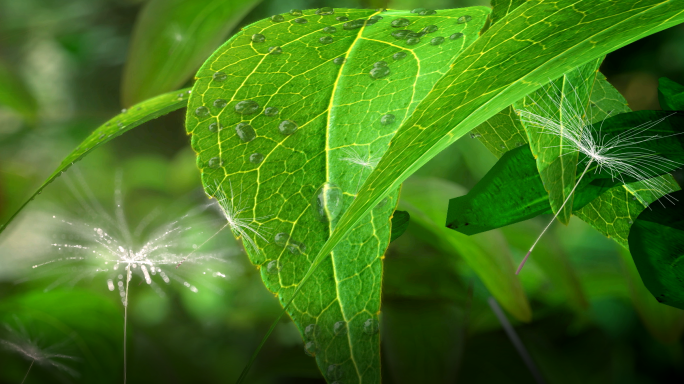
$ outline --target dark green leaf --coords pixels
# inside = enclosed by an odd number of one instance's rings
[[[628,239],[630,252],[644,284],[656,299],[657,301],[677,308],[684,309],[684,266],[681,262],[684,258],[684,204],[684,191],[680,190],[662,197],[640,213],[630,230]]]
[[[390,242],[392,242],[401,236],[405,232],[408,227],[410,219],[410,215],[408,212],[396,210],[393,214],[391,221],[391,233]]]
[[[665,77],[659,79],[659,84],[658,91],[661,108],[665,110],[677,110],[681,111],[684,110],[684,86],[681,85]]]
[[[183,86],[201,64],[224,40],[226,36],[260,0],[151,0],[145,5],[137,19],[132,38],[122,82],[122,94],[123,104],[127,106]]]

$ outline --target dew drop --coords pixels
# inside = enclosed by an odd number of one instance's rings
[[[342,367],[340,364],[332,364],[328,366],[326,375],[329,381],[336,381],[342,379],[343,374]]]
[[[289,11],[290,15],[295,16],[300,16],[302,15],[302,11],[298,9],[292,9]]]
[[[306,343],[305,344],[304,348],[305,352],[308,356],[315,357],[315,356],[317,352],[317,348],[315,342],[311,341],[310,341]]]
[[[284,17],[281,15],[278,14],[271,16],[271,21],[274,22],[280,22],[284,21]]]
[[[445,41],[444,37],[440,36],[436,37],[435,37],[430,40],[430,44],[434,46],[437,45],[439,45]]]
[[[433,15],[437,13],[436,12],[435,10],[425,9],[417,13],[421,16]]]
[[[303,243],[295,241],[291,241],[290,243],[287,247],[289,252],[294,255],[298,255],[303,254],[306,252],[306,247]]]
[[[304,18],[298,18],[294,19],[294,22],[300,24],[304,24],[308,23],[308,20]]]
[[[247,123],[243,122],[237,125],[235,129],[238,136],[243,142],[248,142],[254,140],[256,137],[256,133],[253,127]]]
[[[121,111],[122,115],[123,114],[127,113],[128,110],[125,108],[124,107]]]
[[[210,113],[210,112],[208,108],[204,106],[199,106],[201,107],[197,107],[195,111],[195,115],[199,117],[205,117],[209,115]]]
[[[410,25],[410,21],[408,19],[402,18],[397,18],[399,19],[395,19],[391,22],[391,26],[394,27],[405,27],[409,25]]]
[[[402,51],[398,52],[397,52],[392,56],[394,60],[400,60],[406,57],[407,55],[407,53]]]
[[[373,65],[374,68],[385,67],[389,66],[388,65],[388,63],[384,61],[377,61],[379,62],[375,62]]]
[[[338,30],[334,27],[332,26],[328,26],[324,28],[323,29],[322,31],[326,33],[336,33],[337,31]]]
[[[427,9],[425,8],[416,8],[410,11],[412,13],[419,13]]]
[[[316,324],[310,324],[306,326],[304,332],[305,338],[308,340],[312,340],[315,338],[317,329]]]
[[[439,29],[438,26],[434,25],[428,25],[430,26],[426,26],[422,31],[425,33],[431,33],[435,32]]]
[[[349,20],[348,17],[344,16],[340,16],[336,17],[336,20],[339,21],[344,22]]]
[[[390,34],[398,40],[404,40],[406,39],[408,34],[412,32],[409,30],[397,30],[399,31],[394,31]]]
[[[338,57],[334,59],[333,58],[333,63],[337,65],[341,65],[346,61],[345,57]]]
[[[423,37],[426,33],[423,31],[419,31],[421,32],[411,32],[407,34],[407,38],[419,38]]]
[[[209,131],[213,133],[215,133],[222,129],[222,127],[219,123],[215,122],[212,122],[208,127]]]
[[[377,333],[379,329],[379,324],[377,320],[372,318],[368,318],[364,323],[364,332],[367,334],[372,335]]]
[[[264,115],[270,117],[275,116],[279,114],[279,109],[276,107],[266,107],[264,110]]]
[[[208,163],[209,168],[215,169],[220,167],[222,164],[222,162],[220,158],[218,157],[213,157],[208,161],[207,165]]]
[[[225,107],[228,103],[225,99],[217,99],[213,102],[213,106],[221,109]]]
[[[334,324],[333,328],[334,334],[335,336],[339,336],[346,335],[347,331],[347,323],[344,321],[339,321]]]
[[[379,79],[387,76],[391,73],[389,67],[374,67],[369,73],[371,78],[375,79]]]
[[[415,45],[419,43],[420,43],[420,38],[416,37],[411,37],[407,39],[406,42],[407,45]]]
[[[257,164],[261,163],[264,159],[264,155],[260,153],[256,152],[256,153],[251,154],[249,158],[250,162]]]
[[[324,36],[319,39],[319,41],[320,43],[325,44],[329,44],[333,42],[334,40],[332,36]]]
[[[380,121],[382,125],[389,125],[395,122],[395,115],[391,114],[386,114],[381,117]]]
[[[245,100],[238,102],[235,106],[235,111],[240,114],[245,115],[253,114],[258,112],[259,108],[259,104],[254,101],[250,100]]]
[[[284,135],[290,135],[294,133],[298,130],[298,125],[294,122],[290,120],[283,120],[279,125],[279,131]]]
[[[452,40],[454,40],[459,39],[463,37],[463,33],[458,32],[458,33],[451,34],[449,38]]]
[[[279,233],[275,235],[274,240],[275,244],[279,246],[284,247],[287,243],[289,239],[289,235],[286,233]]]
[[[325,16],[326,15],[330,15],[334,14],[334,9],[331,7],[321,7],[323,8],[319,8],[316,12],[317,15],[321,15]]]
[[[220,71],[216,71],[212,76],[213,80],[218,81],[224,81],[227,79],[227,75],[224,72]]]
[[[270,55],[275,55],[282,54],[282,48],[278,46],[273,46],[275,47],[270,47],[269,46],[268,51]]]
[[[342,190],[334,184],[330,183],[325,183],[316,191],[314,204],[312,204],[320,222],[330,222],[336,219],[340,213],[342,208]]]
[[[383,19],[383,17],[379,15],[374,15],[369,18],[366,24],[368,25],[372,25]]]
[[[279,271],[278,261],[276,260],[272,260],[267,264],[266,271],[271,274],[277,274]]]
[[[356,19],[358,20],[349,21],[344,23],[343,25],[343,29],[346,30],[353,30],[358,29],[364,26],[365,22],[365,20],[361,19]]]
[[[463,24],[468,22],[472,20],[472,17],[469,15],[464,15],[466,16],[462,16],[457,19],[457,24]]]

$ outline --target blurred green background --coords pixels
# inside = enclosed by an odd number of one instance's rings
[[[159,93],[189,85],[194,71],[216,47],[242,26],[277,13],[326,6],[358,8],[449,8],[489,4],[487,0],[424,0],[368,1],[278,0],[251,1],[217,0],[0,0],[0,222],[4,222],[90,131],[125,107]],[[152,212],[159,212],[150,227],[176,219],[194,207],[207,204],[183,124],[183,111],[177,111],[132,131],[98,149],[48,187],[0,238],[0,324],[0,340],[14,340],[8,326],[43,347],[55,345],[54,352],[78,358],[60,360],[78,374],[35,364],[25,383],[120,383],[123,378],[123,306],[118,291],[107,289],[108,274],[86,260],[64,260],[36,268],[32,265],[70,256],[50,244],[78,240],[64,220],[76,220],[103,227],[106,219],[83,207],[96,201],[113,216],[116,172],[121,171],[126,218],[134,228]],[[671,383],[684,381],[684,353],[681,340],[684,312],[657,303],[643,287],[628,253],[575,218],[568,227],[554,226],[520,277],[532,310],[532,321],[524,323],[507,314],[548,383]],[[383,375],[385,383],[529,383],[534,381],[486,303],[490,294],[454,248],[440,243],[426,227],[412,221],[407,233],[391,245],[386,255],[382,311]],[[207,252],[220,252],[223,261],[186,269],[176,282],[149,286],[137,275],[131,281],[128,332],[128,383],[206,383],[233,382],[280,309],[276,299],[263,287],[259,275],[231,236],[225,231],[201,248]],[[684,28],[683,24],[634,43],[610,54],[600,69],[635,109],[658,109],[657,80],[662,75],[684,84]],[[325,383],[313,360],[305,355],[295,326],[284,319],[263,349],[248,379],[252,383]],[[410,183],[428,183],[465,194],[496,161],[479,142],[466,136],[420,170]],[[517,264],[546,218],[538,218],[497,232],[502,245]],[[32,361],[0,345],[0,383],[20,383]],[[208,208],[192,220],[192,241],[200,244],[223,225],[218,211]],[[226,277],[213,275],[206,270],[219,271]],[[197,286],[193,293],[183,282]]]

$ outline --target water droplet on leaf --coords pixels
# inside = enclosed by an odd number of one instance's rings
[[[319,39],[319,41],[323,44],[329,44],[333,42],[334,40],[332,36],[324,36]]]
[[[382,125],[389,125],[395,122],[395,116],[392,114],[386,114],[381,117],[380,121]]]
[[[262,162],[264,158],[264,155],[260,153],[256,152],[256,153],[251,154],[249,159],[251,163],[258,164]]]
[[[222,164],[222,162],[220,158],[218,157],[212,157],[208,162],[209,169],[210,168],[215,169],[220,167]]]
[[[326,15],[330,15],[334,14],[334,9],[331,7],[321,7],[323,8],[319,8],[316,12],[317,15],[321,15],[325,16]]]
[[[255,101],[249,100],[239,101],[235,106],[235,111],[240,114],[247,115],[257,113],[259,109],[259,105]]]
[[[282,54],[282,49],[280,46],[276,46],[274,47],[270,47],[269,46],[268,51],[270,55],[275,55]]]
[[[334,324],[333,329],[335,337],[336,336],[341,336],[346,334],[347,332],[347,323],[344,321],[339,321]]]
[[[306,247],[303,243],[295,241],[291,241],[290,243],[287,247],[289,252],[294,255],[298,255],[303,254],[306,252]]]
[[[374,79],[379,79],[387,76],[391,73],[389,67],[374,67],[370,72],[370,77]]]
[[[298,9],[292,9],[288,12],[293,16],[300,16],[302,15],[302,11]]]
[[[289,235],[286,233],[279,233],[275,235],[274,240],[275,244],[279,246],[284,247],[287,243],[289,239]]]
[[[349,21],[343,24],[343,29],[346,30],[351,30],[358,29],[364,26],[365,22],[365,20],[361,19],[356,19],[358,20]]]
[[[364,332],[367,334],[372,335],[377,333],[379,329],[379,324],[377,320],[372,318],[368,318],[364,323]]]
[[[322,31],[326,33],[336,33],[337,29],[335,27],[331,26],[324,27]]]
[[[210,113],[209,109],[208,108],[204,106],[200,106],[195,109],[195,115],[199,117],[205,117],[209,115]]]
[[[215,122],[214,122],[210,124],[208,128],[210,132],[214,133],[218,132],[222,128],[219,123]]]
[[[227,79],[227,75],[224,72],[220,71],[216,71],[212,76],[213,80],[218,81],[224,81]]]
[[[410,25],[410,21],[407,19],[403,18],[400,18],[392,20],[391,25],[393,27],[405,27],[409,25]]]
[[[458,32],[458,33],[451,34],[449,38],[452,40],[454,40],[459,39],[463,37],[463,33]]]
[[[407,53],[402,51],[398,52],[397,52],[392,56],[394,60],[400,60],[406,57],[407,55]]]
[[[298,18],[293,20],[295,21],[293,22],[300,24],[304,24],[308,23],[308,20],[304,18]]]
[[[315,342],[311,341],[308,342],[304,344],[306,345],[304,346],[305,352],[308,356],[315,357],[315,356],[317,352],[317,348]]]
[[[340,16],[336,17],[337,22],[338,21],[341,21],[342,22],[350,20],[347,18],[349,17],[343,16]]]
[[[439,45],[445,40],[444,37],[440,36],[439,36],[431,39],[430,44],[434,46],[435,45]]]
[[[284,21],[284,17],[281,15],[278,14],[271,16],[271,21],[274,22],[280,22]]]
[[[388,65],[388,63],[384,61],[377,61],[379,62],[375,62],[373,65],[374,68],[385,67],[389,66]]]
[[[295,122],[288,120],[283,120],[279,125],[279,131],[284,135],[290,135],[296,132],[298,128],[298,126]]]
[[[408,30],[397,30],[399,31],[394,31],[390,34],[394,37],[399,40],[405,40],[410,32],[412,31]]]
[[[279,271],[278,261],[276,260],[271,260],[267,265],[266,270],[268,273],[273,274],[277,274]]]
[[[342,207],[342,190],[334,184],[330,183],[325,183],[316,191],[314,204],[313,205],[318,217],[319,221],[324,222],[331,222],[340,214]]]
[[[213,106],[221,109],[225,107],[228,103],[225,99],[217,99],[213,102]]]
[[[343,378],[343,373],[342,366],[338,364],[332,364],[328,366],[326,375],[328,379],[328,380],[333,381],[339,380]]]
[[[436,11],[434,10],[425,9],[417,13],[421,16],[433,15],[436,14]]]
[[[256,137],[256,133],[253,127],[249,123],[242,122],[237,125],[235,129],[238,136],[243,142],[248,142],[254,140]]]
[[[270,117],[275,116],[279,114],[279,109],[276,107],[266,107],[264,110],[264,115]]]
[[[308,340],[312,340],[315,338],[316,334],[316,328],[317,330],[316,324],[310,324],[306,326],[304,332],[305,338]]]
[[[411,37],[407,39],[406,42],[407,45],[415,45],[419,43],[420,43],[420,38],[416,37]]]
[[[345,57],[338,57],[334,59],[333,58],[333,63],[337,65],[342,65],[345,61]]]
[[[468,15],[464,15],[466,16],[462,16],[457,19],[457,24],[463,24],[472,20],[472,17]]]

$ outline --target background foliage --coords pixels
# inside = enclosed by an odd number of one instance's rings
[[[189,85],[196,68],[217,45],[243,25],[294,8],[338,7],[445,8],[488,4],[484,1],[298,1],[268,0],[260,2],[234,1],[235,12],[211,13],[215,1],[196,1],[213,21],[201,23],[215,29],[197,32],[197,21],[162,12],[156,23],[145,23],[144,15],[163,1],[88,0],[0,1],[0,222],[4,222],[72,149],[100,125],[124,108],[151,95]],[[466,136],[428,163],[408,181],[399,206],[415,215],[406,233],[390,246],[385,259],[382,317],[383,378],[387,383],[442,382],[530,382],[531,378],[487,305],[488,291],[464,260],[464,242],[455,231],[439,232],[445,207],[420,206],[409,197],[411,186],[429,183],[449,197],[467,192],[497,160],[478,141]],[[568,227],[557,225],[538,247],[533,261],[520,276],[526,302],[508,314],[548,382],[645,383],[671,382],[684,377],[684,357],[680,335],[684,326],[683,312],[659,304],[646,292],[630,259],[616,244],[573,217]],[[19,321],[47,344],[67,339],[66,352],[81,359],[69,365],[81,373],[79,378],[36,366],[26,382],[121,382],[123,309],[116,291],[110,293],[101,275],[72,284],[62,277],[75,276],[84,265],[76,263],[45,272],[30,266],[59,256],[50,244],[66,230],[49,219],[54,215],[79,215],[81,204],[62,177],[45,190],[0,239],[0,321],[13,326]],[[211,281],[222,293],[201,289],[197,294],[178,284],[165,287],[163,298],[144,284],[131,287],[128,382],[230,382],[236,377],[279,309],[278,300],[263,287],[259,275],[229,236],[220,236],[207,247],[237,249],[223,268],[228,278]],[[115,170],[122,169],[126,212],[134,226],[157,206],[171,219],[204,200],[188,137],[184,134],[182,110],[151,122],[97,149],[77,167],[101,204],[113,212]],[[628,101],[632,109],[658,109],[657,77],[665,76],[684,84],[684,29],[681,25],[636,42],[607,56],[600,70]],[[261,354],[248,381],[257,383],[324,382],[313,360],[305,355],[299,335],[292,323],[283,320]],[[472,238],[474,245],[485,248],[495,239],[518,262],[547,217],[543,217]],[[30,362],[0,349],[0,382],[20,382]],[[197,226],[197,238],[204,238],[221,226],[220,215],[211,210],[204,213],[206,224]],[[151,50],[147,62],[134,53],[151,37],[160,40],[159,50]],[[159,62],[179,63],[162,67],[159,73],[141,77]],[[407,361],[419,367],[408,370]],[[69,171],[73,181],[78,173]]]

